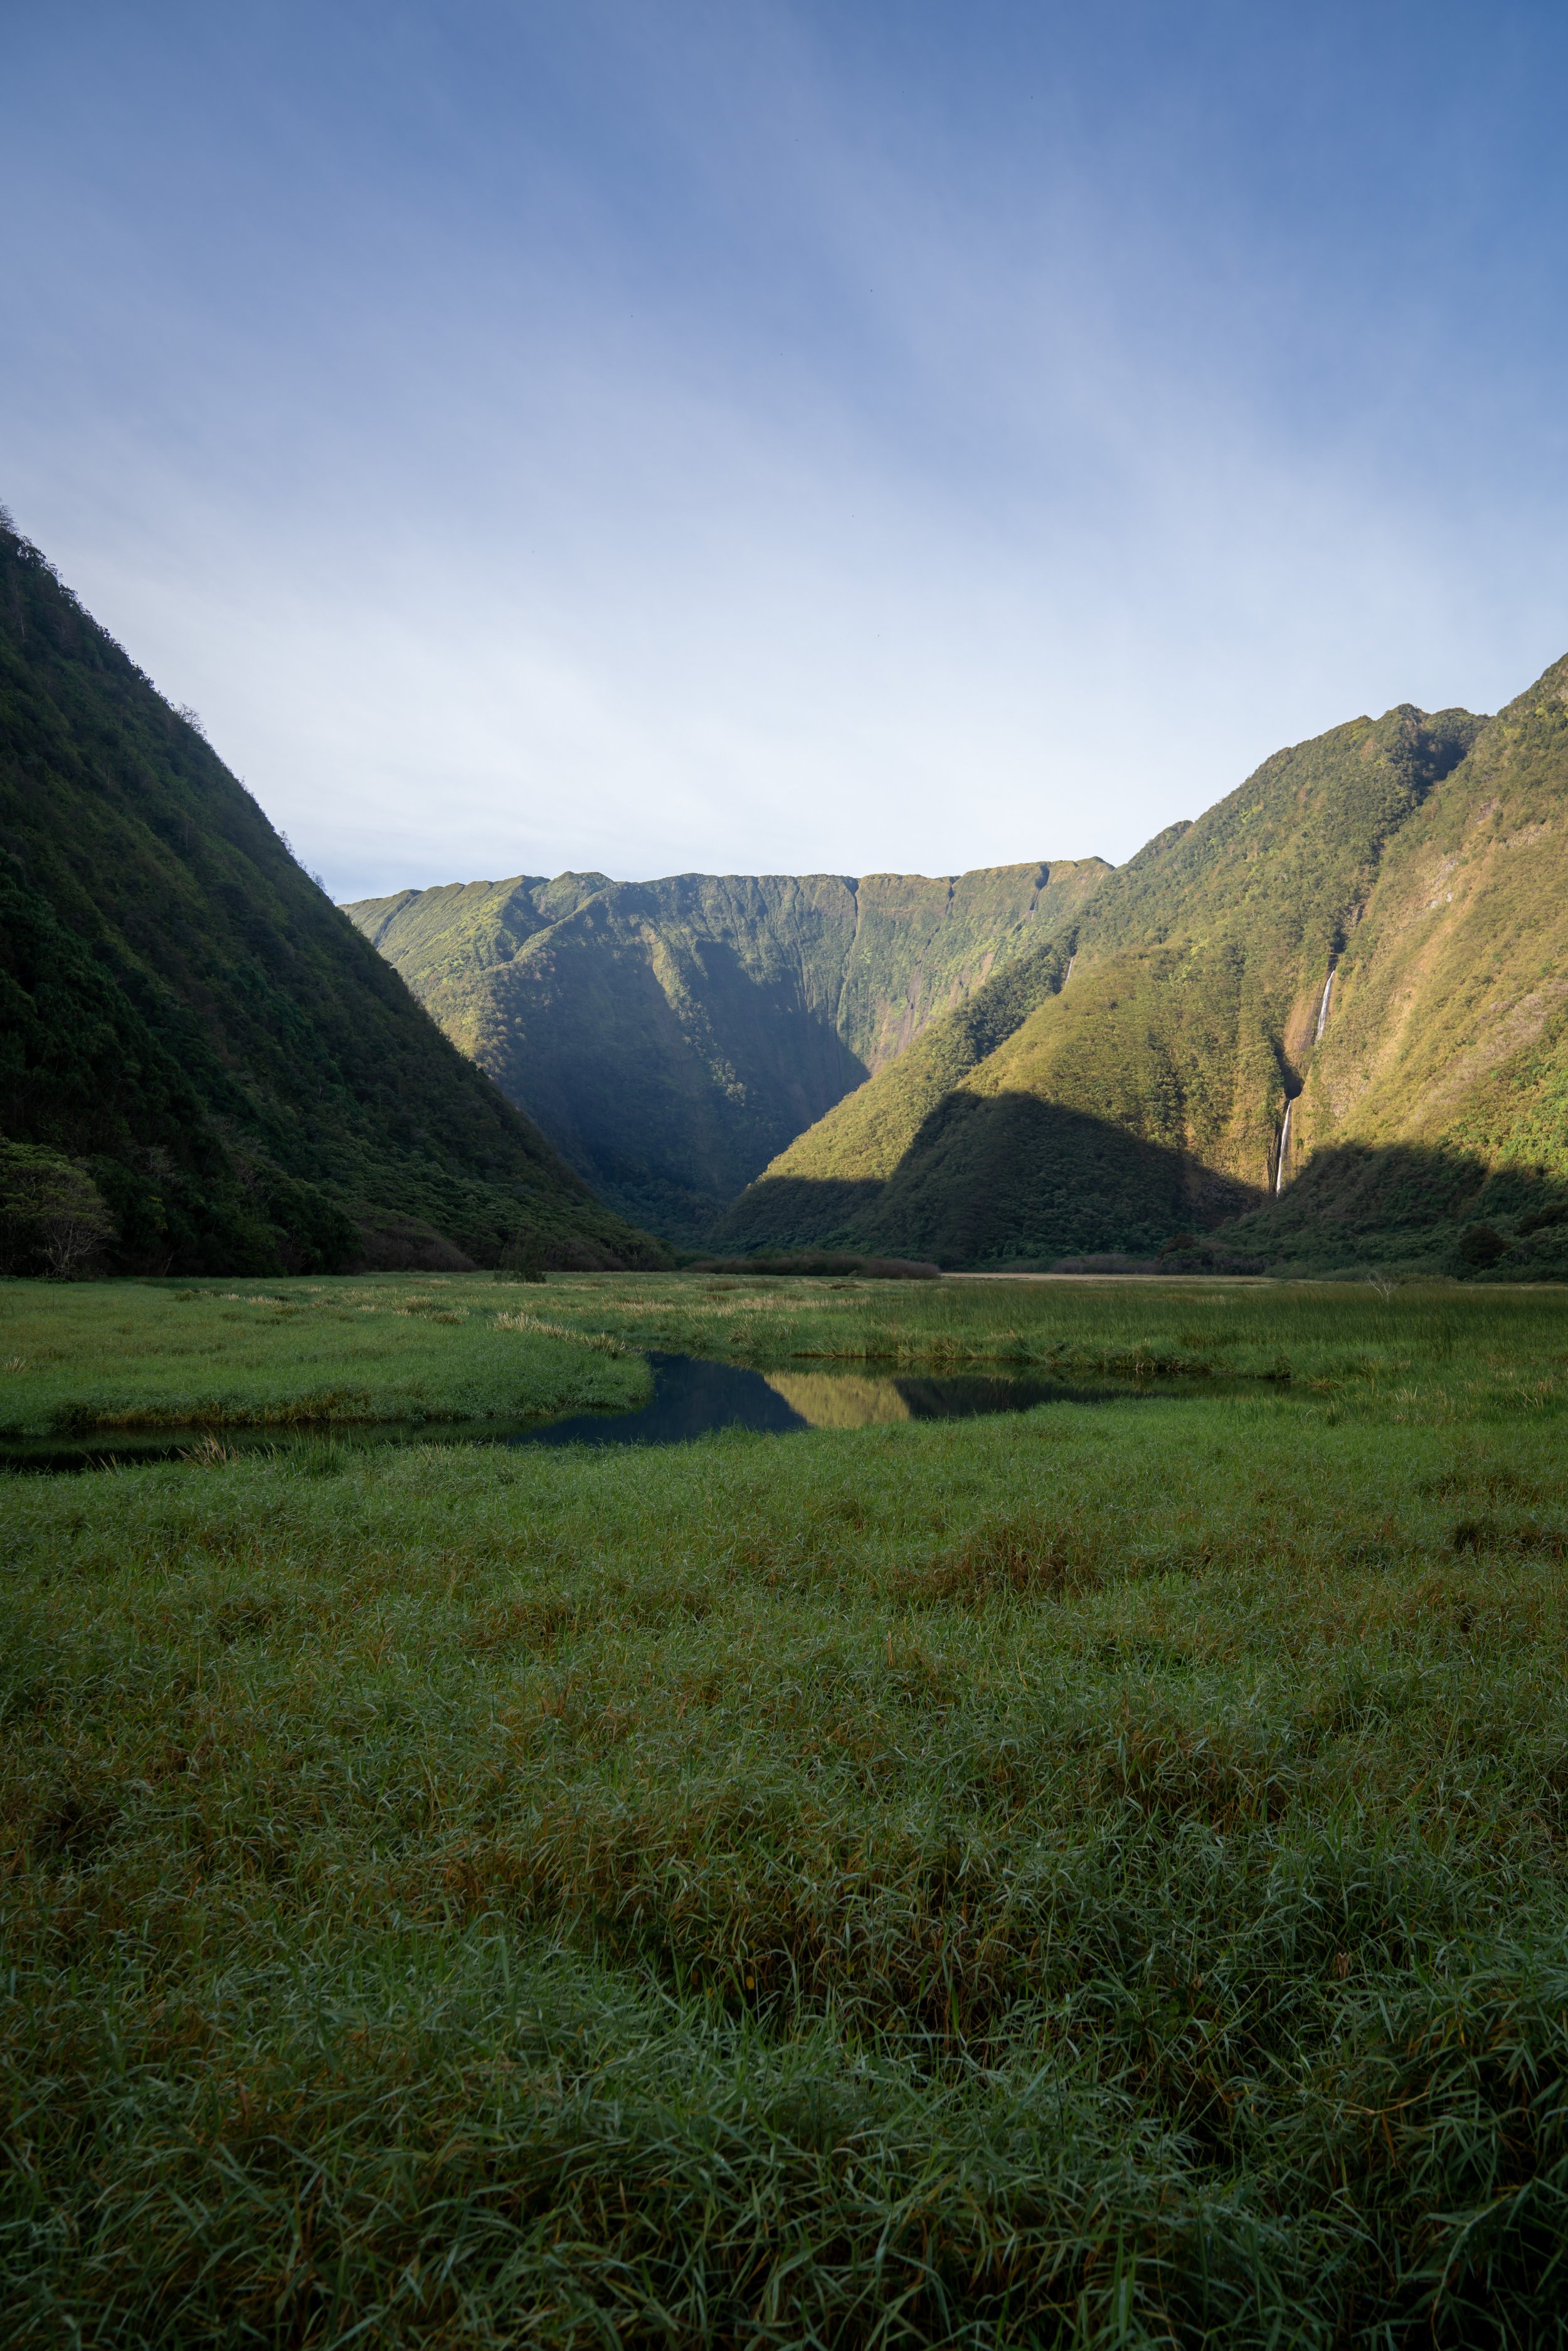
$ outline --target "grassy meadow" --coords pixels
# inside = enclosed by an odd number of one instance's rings
[[[187,1459],[8,1481],[0,1624],[0,2055],[6,2117],[0,2283],[7,2343],[72,2346],[1503,2345],[1559,2339],[1568,2185],[1568,1294],[1552,1291],[1204,1284],[850,1284],[685,1277],[556,1277],[542,1290],[451,1280],[0,1289],[12,1426],[69,1412],[222,1411]],[[1051,1364],[1135,1380],[1124,1401],[628,1449],[346,1445],[298,1400],[355,1388],[362,1410],[510,1413],[579,1376],[634,1402],[643,1347],[685,1348],[815,1377],[841,1367]],[[246,1401],[276,1445],[230,1448]],[[497,1332],[507,1311],[558,1326]]]
[[[227,1431],[503,1419],[635,1405],[646,1387],[645,1367],[605,1335],[551,1325],[538,1288],[434,1275],[189,1283],[127,1281],[74,1286],[16,1282],[0,1283],[0,1439],[47,1436],[120,1438],[186,1430]]]

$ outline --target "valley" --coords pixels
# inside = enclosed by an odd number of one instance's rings
[[[592,873],[426,889],[350,904],[346,911],[451,1037],[543,1129],[600,1196],[674,1242],[698,1247],[738,1192],[791,1140],[898,1055],[928,1023],[1053,936],[1110,870],[1092,860],[995,869],[937,881],[899,874],[736,877],[689,875],[631,885]]]
[[[1568,2351],[1568,583],[1563,568],[1568,9],[828,5],[800,0],[125,7],[90,1],[6,14],[0,552],[0,2351]]]
[[[517,878],[333,908],[240,784],[22,540],[0,539],[0,2081],[10,2118],[0,2301],[18,2342],[120,2345],[857,2342],[924,2342],[1470,2343],[1504,2299],[1518,2341],[1547,2339],[1557,2319],[1563,2028],[1568,1080],[1568,663],[1494,718],[1402,707],[1297,746],[1123,866],[1037,863],[952,877]]]
[[[23,1273],[84,1257],[106,1270],[253,1273],[494,1265],[508,1249],[559,1269],[664,1264],[673,1253],[841,1250],[972,1267],[1156,1264],[1174,1249],[1212,1268],[1311,1273],[1378,1266],[1423,1276],[1539,1280],[1568,1275],[1568,661],[1492,717],[1401,705],[1277,753],[1194,822],[1171,825],[1125,864],[1051,861],[942,876],[686,876],[628,884],[592,872],[426,888],[334,910],[188,718],[172,710],[26,541],[0,533],[0,1261]]]
[[[1124,867],[1040,865],[938,882],[684,878],[632,886],[591,876],[411,893],[350,909],[442,1022],[606,1196],[678,1246],[737,1253],[837,1249],[935,1259],[949,1268],[1156,1261],[1174,1247],[1235,1269],[1310,1273],[1374,1265],[1452,1278],[1555,1279],[1568,1272],[1568,663],[1562,663],[1495,718],[1403,705],[1278,753],[1194,823],[1172,825]]]

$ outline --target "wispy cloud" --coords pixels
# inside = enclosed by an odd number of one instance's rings
[[[852,39],[825,11],[690,6],[312,12],[284,5],[235,29],[192,9],[75,10],[70,41],[35,34],[24,131],[1,168],[41,226],[13,261],[5,488],[22,520],[172,695],[202,709],[214,740],[340,894],[507,871],[956,867],[1044,854],[1127,853],[1155,827],[1215,798],[1278,743],[1392,700],[1496,702],[1568,643],[1555,320],[1525,319],[1508,365],[1458,335],[1490,324],[1486,226],[1507,194],[1473,164],[1419,200],[1426,129],[1458,119],[1458,49],[1441,45],[1368,166],[1357,17],[1336,17],[1304,61],[1238,11],[1197,11],[1185,54],[1160,49],[1165,10],[1090,12],[1121,38],[1086,39],[1083,11],[864,11]],[[1518,61],[1471,108],[1472,138],[1511,152]],[[1559,230],[1540,214],[1504,274],[1529,276]],[[1505,22],[1505,64],[1531,30]]]

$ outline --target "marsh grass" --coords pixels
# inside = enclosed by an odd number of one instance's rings
[[[606,1359],[627,1352],[611,1337],[497,1311],[493,1288],[428,1274],[199,1286],[133,1281],[71,1286],[24,1281],[0,1284],[0,1436],[75,1436],[187,1428],[228,1429],[517,1417],[595,1408],[631,1408],[647,1390],[646,1371],[632,1360],[612,1369]]]
[[[1348,1282],[946,1280],[912,1285],[760,1278],[718,1282],[695,1275],[623,1277],[552,1276],[549,1311],[555,1322],[609,1331],[636,1345],[685,1350],[765,1364],[809,1362],[958,1367],[1017,1366],[1145,1380],[1183,1377],[1377,1383],[1418,1366],[1422,1379],[1444,1378],[1460,1359],[1473,1378],[1556,1380],[1568,1369],[1568,1329],[1560,1290]]]
[[[1355,1298],[1257,1317],[1239,1337],[1260,1375],[1195,1396],[633,1451],[357,1450],[330,1438],[68,1480],[13,1481],[0,1635],[1,2048],[9,2112],[0,2288],[13,2341],[99,2345],[1511,2343],[1557,2339],[1568,2172],[1568,1597],[1559,1316],[1472,1292],[1381,1328]],[[1108,1310],[1107,1347],[1213,1347],[1191,1298]],[[551,1284],[550,1316],[635,1320],[645,1286]],[[986,1310],[1034,1343],[1094,1343],[1079,1304],[1054,1329],[1007,1296]],[[844,1306],[805,1304],[806,1331],[853,1336]]]

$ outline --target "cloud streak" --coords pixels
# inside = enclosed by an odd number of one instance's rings
[[[172,697],[201,708],[214,739],[340,895],[516,870],[946,870],[1040,855],[1125,854],[1173,816],[1195,813],[1281,742],[1398,698],[1495,703],[1568,644],[1555,319],[1517,322],[1506,367],[1485,343],[1561,233],[1548,210],[1499,276],[1495,235],[1549,23],[1507,14],[1467,114],[1472,152],[1423,196],[1427,139],[1458,120],[1469,18],[1430,53],[1367,162],[1371,104],[1330,101],[1375,59],[1354,16],[1329,16],[1306,59],[1257,36],[1257,12],[1197,11],[1182,54],[1159,48],[1166,11],[1064,11],[870,9],[850,41],[827,12],[744,5],[312,12],[282,5],[234,26],[167,6],[139,44],[110,9],[67,11],[72,39],[35,33],[25,134],[4,166],[49,225],[12,267],[5,488],[22,522]]]

